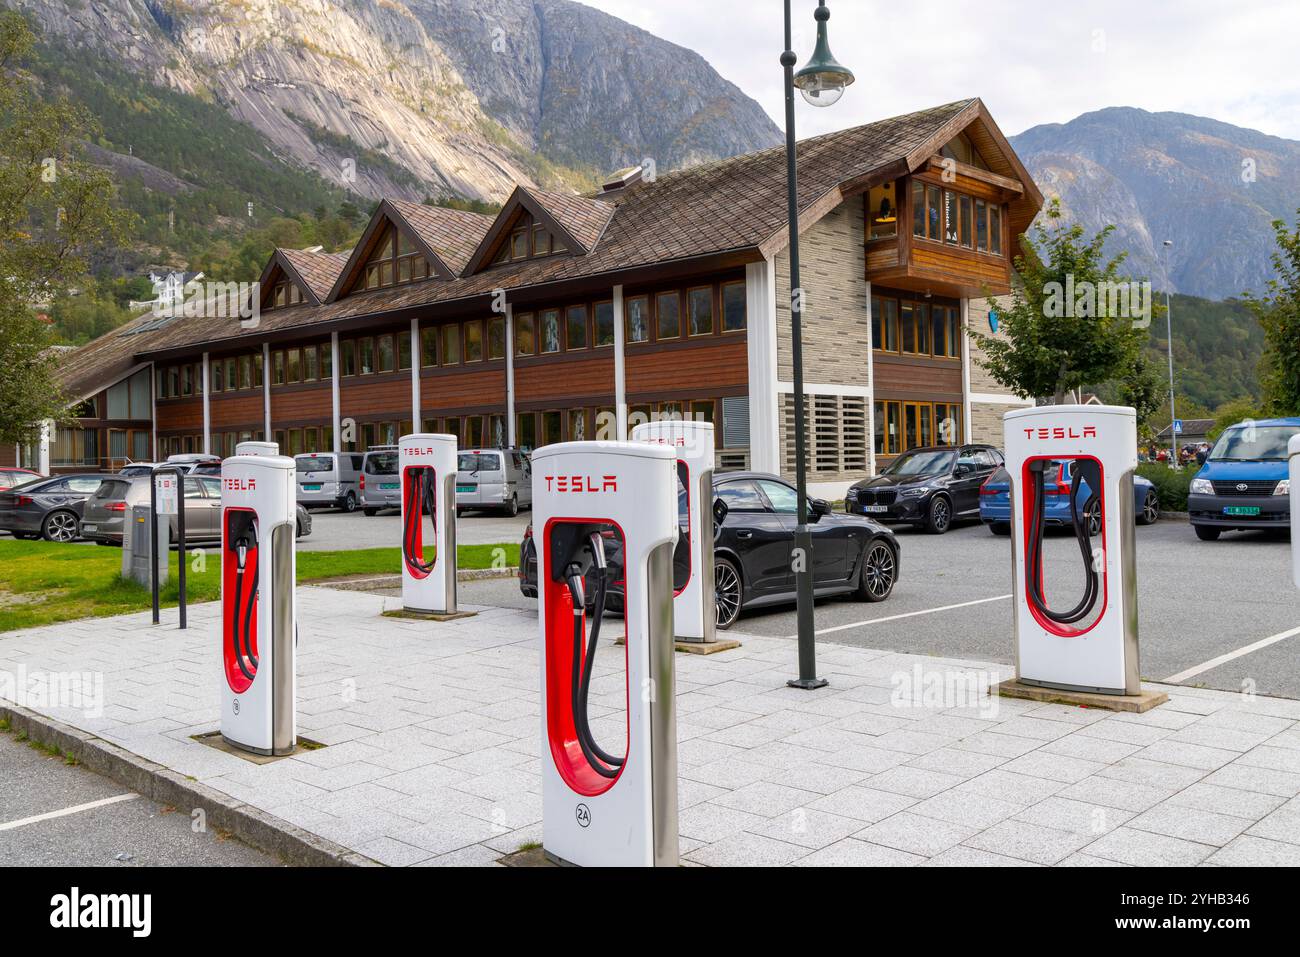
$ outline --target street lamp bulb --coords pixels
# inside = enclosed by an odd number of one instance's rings
[[[810,85],[800,86],[800,94],[807,103],[816,107],[828,107],[834,105],[842,96],[845,88],[842,84]]]

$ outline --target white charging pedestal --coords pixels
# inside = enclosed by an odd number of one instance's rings
[[[457,438],[452,434],[421,434],[403,435],[399,441],[399,469],[401,488],[402,599],[405,611],[439,616],[457,614],[457,582],[455,485],[457,472]],[[426,522],[431,523],[432,531],[426,535]]]
[[[279,456],[279,443],[271,442],[247,440],[237,443],[234,451],[235,455]]]
[[[716,640],[716,609],[714,595],[713,471],[715,467],[714,429],[713,423],[680,420],[661,420],[638,425],[631,432],[632,441],[666,445],[675,451],[679,497],[684,495],[685,501],[678,506],[678,520],[685,537],[678,542],[674,566],[674,627],[678,640],[708,643]]]
[[[266,755],[290,754],[296,743],[296,643],[295,462],[290,457],[238,455],[223,460],[221,477],[222,569],[221,735],[230,746]]]
[[[541,740],[543,791],[543,848],[551,859],[584,866],[676,866],[678,862],[677,777],[674,665],[673,552],[678,536],[675,449],[645,442],[575,442],[548,445],[533,453],[533,536],[538,556],[539,625],[541,633]],[[603,553],[622,566],[611,568],[607,578],[624,583],[625,688],[611,687],[612,677],[597,675],[594,694],[626,703],[626,733],[603,732],[604,743],[622,757],[621,765],[601,775],[587,755],[574,702],[573,669],[576,621],[583,630],[578,654],[584,656],[593,622],[574,603],[566,575],[595,535]],[[616,636],[618,619],[610,617],[597,647],[608,649]]]
[[[1006,467],[1011,479],[1011,498],[1017,674],[1020,683],[1070,691],[1114,695],[1138,695],[1141,691],[1139,676],[1133,476],[1137,465],[1136,414],[1132,408],[1090,405],[1056,405],[1014,410],[1004,416]],[[1091,458],[1101,467],[1101,535],[1092,537],[1093,567],[1098,570],[1100,591],[1094,606],[1100,612],[1075,624],[1063,624],[1049,618],[1029,596],[1027,571],[1032,501],[1030,464],[1070,460],[1071,469]],[[1074,584],[1061,588],[1048,579],[1039,586],[1049,602],[1053,594],[1075,595]],[[1085,574],[1080,556],[1077,565],[1081,579]]]

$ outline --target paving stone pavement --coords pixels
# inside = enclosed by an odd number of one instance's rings
[[[1167,685],[1170,702],[1142,716],[959,694],[975,675],[987,683],[1009,676],[1007,667],[819,643],[818,667],[831,686],[811,694],[784,686],[796,669],[796,647],[788,640],[740,635],[742,648],[710,656],[677,655],[680,850],[686,865],[948,865],[1300,865],[1300,702]],[[0,634],[0,677],[75,672],[103,675],[103,708],[56,707],[30,698],[14,702],[87,731],[387,865],[487,865],[541,837],[536,615],[511,609],[477,608],[477,617],[439,624],[380,617],[397,599],[318,587],[299,590],[299,732],[329,746],[261,766],[196,743],[190,736],[215,730],[220,700],[216,603],[192,607],[188,632],[177,630],[174,610],[155,628],[145,613]],[[605,644],[591,694],[594,731],[608,736],[621,722],[620,650]],[[899,695],[907,687],[948,688],[947,695]]]

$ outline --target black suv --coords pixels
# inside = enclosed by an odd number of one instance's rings
[[[979,491],[981,484],[1004,463],[1000,450],[988,445],[963,445],[913,449],[901,454],[878,476],[858,482],[847,491],[845,501],[846,512],[868,516],[882,522],[912,524],[934,534],[944,534],[955,519],[979,517]]]

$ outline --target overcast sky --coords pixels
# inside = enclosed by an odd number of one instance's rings
[[[825,110],[800,105],[797,122],[800,138],[971,96],[981,96],[1006,134],[1013,135],[1037,124],[1068,121],[1082,113],[1112,105],[1190,113],[1300,140],[1300,2],[1293,0],[1084,0],[1070,5],[1020,0],[929,0],[886,4],[875,0],[829,0],[831,50],[858,78],[839,104]],[[783,114],[780,65],[783,25],[781,0],[580,0],[702,54],[721,74],[755,98],[780,125]],[[792,0],[796,53],[804,63],[813,46],[815,0]]]

